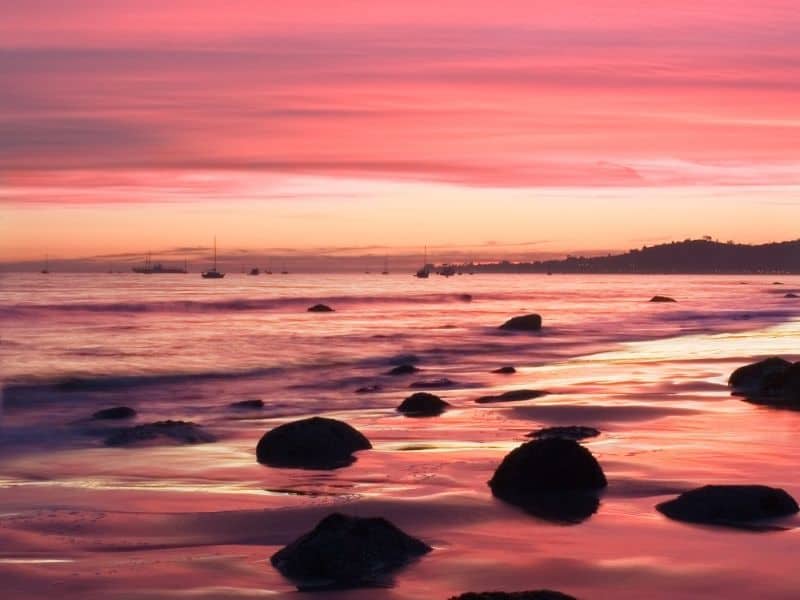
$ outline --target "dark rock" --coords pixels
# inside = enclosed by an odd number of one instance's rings
[[[396,410],[408,416],[420,417],[425,416],[437,416],[446,410],[450,405],[438,396],[424,392],[417,392],[406,398]]]
[[[325,518],[313,529],[274,554],[270,559],[273,566],[286,577],[294,581],[300,589],[320,589],[366,587],[384,584],[392,571],[429,552],[433,549],[420,540],[408,535],[383,518],[361,518],[335,513]]]
[[[190,422],[166,420],[122,429],[105,438],[105,446],[126,446],[149,442],[189,444],[209,443],[216,441],[215,437],[203,430],[195,424]]]
[[[323,304],[317,304],[312,306],[307,309],[308,312],[336,312],[330,306]]]
[[[516,390],[512,390],[496,395],[489,395],[480,397],[475,400],[476,403],[482,403],[509,402],[529,400],[541,397],[548,394],[548,391],[537,390],[520,389]]]
[[[451,387],[457,384],[453,381],[446,377],[442,378],[430,380],[424,380],[413,382],[409,387],[416,389],[423,389],[444,388]]]
[[[779,357],[773,357],[736,369],[731,375],[728,383],[733,389],[734,394],[741,395],[751,402],[789,408],[800,408],[800,362],[793,364]]]
[[[92,418],[98,420],[112,420],[132,418],[137,414],[134,409],[124,406],[119,406],[117,407],[109,408],[100,410],[93,413]]]
[[[800,510],[795,500],[785,490],[759,485],[708,485],[684,493],[672,500],[657,505],[656,509],[669,518],[687,522],[738,527],[750,525],[754,522],[792,515]]]
[[[383,387],[378,384],[372,384],[374,385],[363,386],[355,390],[355,393],[359,394],[374,393],[382,391]]]
[[[760,361],[740,367],[733,371],[729,378],[728,383],[734,390],[743,392],[750,391],[761,391],[766,377],[785,372],[790,367],[792,363],[779,357],[771,357]]]
[[[256,453],[258,462],[275,467],[317,469],[333,469],[346,466],[355,462],[354,452],[372,447],[368,439],[350,425],[337,420],[319,417],[313,417],[284,424],[265,433],[257,444]]]
[[[799,297],[798,294],[791,292],[784,294],[784,298],[791,299],[795,299]]]
[[[537,439],[554,438],[554,437],[575,440],[579,440],[598,436],[601,432],[595,428],[584,426],[555,426],[553,427],[545,427],[530,433],[526,436]]]
[[[774,285],[784,285],[783,282],[777,281],[775,281],[771,284]]]
[[[514,366],[504,366],[493,370],[492,373],[503,374],[512,374],[516,373],[516,370]]]
[[[464,293],[459,295],[459,299],[462,301],[467,302],[471,302],[473,299],[473,295]]]
[[[537,331],[541,329],[542,325],[542,317],[538,314],[530,314],[526,315],[513,317],[500,326],[500,329],[512,331]]]
[[[247,410],[251,409],[256,410],[261,409],[265,406],[263,400],[259,399],[250,399],[232,403],[229,405],[231,408],[238,409]]]
[[[489,482],[493,495],[505,501],[520,507],[532,514],[545,519],[566,522],[580,522],[595,513],[599,504],[596,493],[608,484],[600,465],[588,450],[573,440],[558,438],[547,438],[524,443],[505,457]]]
[[[649,301],[649,302],[656,303],[671,303],[676,302],[676,300],[670,297],[658,295],[652,297]]]
[[[533,590],[535,591],[512,592],[470,592],[451,597],[449,600],[577,600],[573,596],[550,590]]]
[[[415,373],[421,370],[412,364],[407,363],[396,366],[389,371],[385,374],[394,376],[407,375]]]

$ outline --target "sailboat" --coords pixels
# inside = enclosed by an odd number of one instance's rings
[[[216,237],[214,237],[214,265],[212,269],[201,273],[202,278],[209,279],[219,279],[224,278],[225,274],[218,271],[217,268],[217,256],[216,241]]]
[[[427,258],[427,246],[425,246],[424,257],[423,267],[416,272],[415,276],[418,278],[428,278],[430,274],[428,267]]]
[[[48,274],[50,273],[49,268],[49,255],[46,255],[45,265],[43,269],[41,271],[42,274]]]

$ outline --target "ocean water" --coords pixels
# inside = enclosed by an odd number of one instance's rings
[[[384,516],[435,547],[432,553],[396,573],[391,588],[315,593],[324,598],[443,599],[465,591],[554,588],[581,598],[796,598],[800,592],[800,577],[793,565],[800,519],[782,520],[780,531],[756,532],[687,525],[666,519],[652,507],[680,492],[707,483],[760,483],[782,487],[799,498],[800,413],[753,405],[730,395],[725,380],[736,366],[770,355],[800,359],[800,301],[783,296],[800,288],[797,277],[718,276],[481,275],[419,280],[407,275],[229,275],[221,281],[190,275],[58,274],[4,274],[0,280],[0,375],[4,384],[0,434],[0,580],[15,598],[216,598],[295,597],[294,586],[269,565],[269,556],[332,511]],[[567,526],[536,518],[491,497],[486,483],[505,454],[541,425],[595,425],[603,434],[584,442],[602,464],[610,483],[596,514],[579,524]],[[334,471],[275,469],[258,465],[253,451],[261,434],[282,422],[310,415],[333,416],[356,426],[374,443],[352,466]],[[100,423],[87,418],[97,409],[124,404],[139,411],[134,424],[173,418],[196,422],[219,439],[212,444],[108,448],[102,440],[119,423]],[[439,418],[409,419],[394,411],[414,383],[447,377],[453,384],[435,391],[454,406]],[[544,389],[549,395],[522,403],[475,404],[477,396],[519,388]],[[499,332],[507,317],[540,312],[545,327],[534,334]],[[421,372],[404,378],[385,375],[392,366],[412,360]],[[230,402],[262,398],[264,410],[232,410]],[[647,303],[656,293],[675,297],[676,304]],[[333,306],[335,313],[307,313],[319,301]],[[490,373],[508,363],[519,369],[513,376]],[[359,395],[356,388],[379,384],[381,390]]]

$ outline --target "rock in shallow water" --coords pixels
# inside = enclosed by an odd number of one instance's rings
[[[114,407],[100,410],[93,413],[92,418],[96,420],[112,420],[132,418],[137,414],[135,410],[129,407],[123,406]]]
[[[333,469],[346,466],[355,462],[354,451],[373,448],[367,438],[351,426],[338,420],[319,417],[313,417],[284,424],[265,433],[257,444],[256,453],[258,462],[272,467],[318,469]]]
[[[410,388],[421,389],[425,389],[453,387],[457,384],[448,378],[444,377],[442,378],[427,380],[422,380],[414,382],[409,386]]]
[[[256,410],[261,409],[265,406],[263,400],[259,399],[251,399],[247,400],[244,400],[232,403],[229,406],[234,409],[249,410],[251,409]]]
[[[299,589],[313,589],[361,587],[383,584],[390,572],[431,551],[431,547],[420,540],[408,535],[383,518],[361,518],[335,513],[325,518],[313,529],[271,556],[271,564],[288,578],[296,582]]]
[[[488,483],[494,496],[522,508],[533,515],[550,520],[569,522],[579,522],[596,512],[599,502],[595,493],[607,485],[607,480],[598,462],[588,450],[573,440],[561,438],[547,438],[524,443],[505,457]]]
[[[458,596],[451,597],[449,600],[577,600],[573,597],[563,593],[551,590],[533,590],[535,591],[511,592],[482,592],[478,593],[472,592],[465,593]]]
[[[408,397],[398,406],[397,411],[412,417],[437,416],[446,410],[451,405],[436,395],[424,392],[417,392]]]
[[[649,301],[649,302],[654,303],[672,303],[676,302],[676,300],[670,297],[659,295],[657,295],[652,297]]]
[[[793,408],[800,408],[800,362],[793,364],[779,357],[772,357],[736,369],[731,375],[728,383],[733,389],[734,394],[745,396],[749,400],[756,403]]]
[[[167,420],[134,426],[117,431],[105,439],[105,446],[128,446],[151,442],[158,443],[194,444],[215,442],[216,438],[193,423],[189,422]]]
[[[500,329],[511,331],[537,331],[541,329],[542,325],[542,319],[540,314],[531,314],[513,317],[500,326]]]
[[[562,438],[566,439],[579,440],[600,435],[600,431],[594,428],[585,426],[554,426],[552,427],[545,427],[527,434],[526,436],[538,439],[551,438]]]
[[[785,490],[759,485],[708,485],[684,493],[672,500],[657,505],[656,509],[669,518],[694,523],[721,525],[737,527],[746,526],[759,521],[792,515],[797,513],[799,509],[795,500]]]
[[[326,312],[335,312],[334,309],[327,305],[323,304],[317,304],[308,308],[306,312],[315,312],[319,313]]]
[[[419,371],[420,369],[414,365],[409,363],[404,363],[406,364],[401,364],[393,368],[385,374],[393,376],[407,375],[415,373]]]
[[[519,389],[517,390],[512,390],[496,395],[490,395],[479,397],[474,402],[483,404],[486,403],[507,402],[522,401],[538,398],[548,394],[546,391],[538,390]]]
[[[492,373],[503,374],[512,374],[516,373],[516,370],[514,366],[504,366],[493,370]]]

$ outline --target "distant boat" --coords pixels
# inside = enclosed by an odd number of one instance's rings
[[[449,264],[445,264],[439,271],[438,274],[445,277],[449,277],[455,275],[457,271],[455,266]]]
[[[222,273],[217,270],[217,258],[216,241],[216,237],[214,237],[214,265],[212,269],[201,273],[202,278],[209,279],[220,279],[225,277],[225,273]]]
[[[44,268],[41,270],[41,274],[48,274],[50,273],[49,268],[49,255],[46,255],[45,264]]]
[[[427,262],[427,246],[425,246],[424,257],[423,267],[416,272],[415,276],[418,278],[429,278],[430,273]]]
[[[187,270],[185,266],[183,268],[177,267],[166,267],[161,263],[152,263],[149,252],[145,259],[144,267],[133,267],[131,271],[141,274],[186,274]]]
[[[254,276],[260,275],[260,270],[257,268],[253,268],[249,271],[249,275]]]

